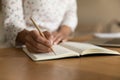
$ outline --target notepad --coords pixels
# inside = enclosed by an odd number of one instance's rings
[[[60,59],[70,57],[68,58],[73,57],[80,57],[85,55],[98,54],[98,55],[105,54],[113,54],[120,55],[120,54],[119,52],[108,49],[102,47],[96,46],[92,44],[87,43],[73,42],[66,42],[62,43],[58,45],[54,45],[53,48],[56,54],[55,56],[53,53],[54,52],[44,53],[30,53],[24,45],[23,50],[33,61],[36,61],[47,60],[56,59]]]

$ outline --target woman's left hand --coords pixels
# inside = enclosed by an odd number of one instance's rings
[[[59,44],[60,43],[68,40],[68,38],[72,31],[71,31],[70,27],[64,26],[62,26],[59,30],[52,33],[53,35],[53,43],[55,44]]]
[[[67,41],[68,38],[69,37],[60,32],[54,32],[52,33],[53,35],[53,42],[54,44],[58,44],[62,42]]]

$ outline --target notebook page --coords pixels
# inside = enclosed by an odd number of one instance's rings
[[[77,49],[81,51],[83,51],[89,49],[102,49],[106,50],[107,49],[97,46],[87,43],[74,42],[66,42],[60,45],[65,46],[66,46]]]
[[[92,49],[97,48],[96,46],[86,43],[74,42],[65,42],[60,45],[70,49],[79,53],[81,53],[86,50],[88,49]]]
[[[53,49],[56,54],[52,53],[54,52],[44,53],[30,53],[25,46],[23,49],[27,54],[29,56],[31,56],[29,57],[36,61],[39,60],[43,60],[54,59],[67,57],[78,56],[79,56],[79,54],[73,51],[63,47],[59,45],[55,45],[54,44]]]
[[[111,50],[101,47],[97,46],[87,43],[82,43],[78,42],[80,43],[76,42],[66,42],[62,44],[61,45],[66,47],[72,50],[77,52],[81,55],[91,54],[98,53],[105,53],[108,54],[106,53],[111,54],[120,54],[118,52]]]

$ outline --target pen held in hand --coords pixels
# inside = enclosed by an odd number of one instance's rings
[[[33,23],[39,32],[39,33],[42,37],[47,38],[45,36],[37,25],[34,20],[30,17],[30,19]],[[55,55],[56,55],[56,54],[52,48],[50,48]]]

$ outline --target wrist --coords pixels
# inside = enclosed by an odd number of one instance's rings
[[[65,26],[61,26],[58,31],[59,32],[66,36],[69,36],[72,32],[71,28],[67,26],[63,25]]]

